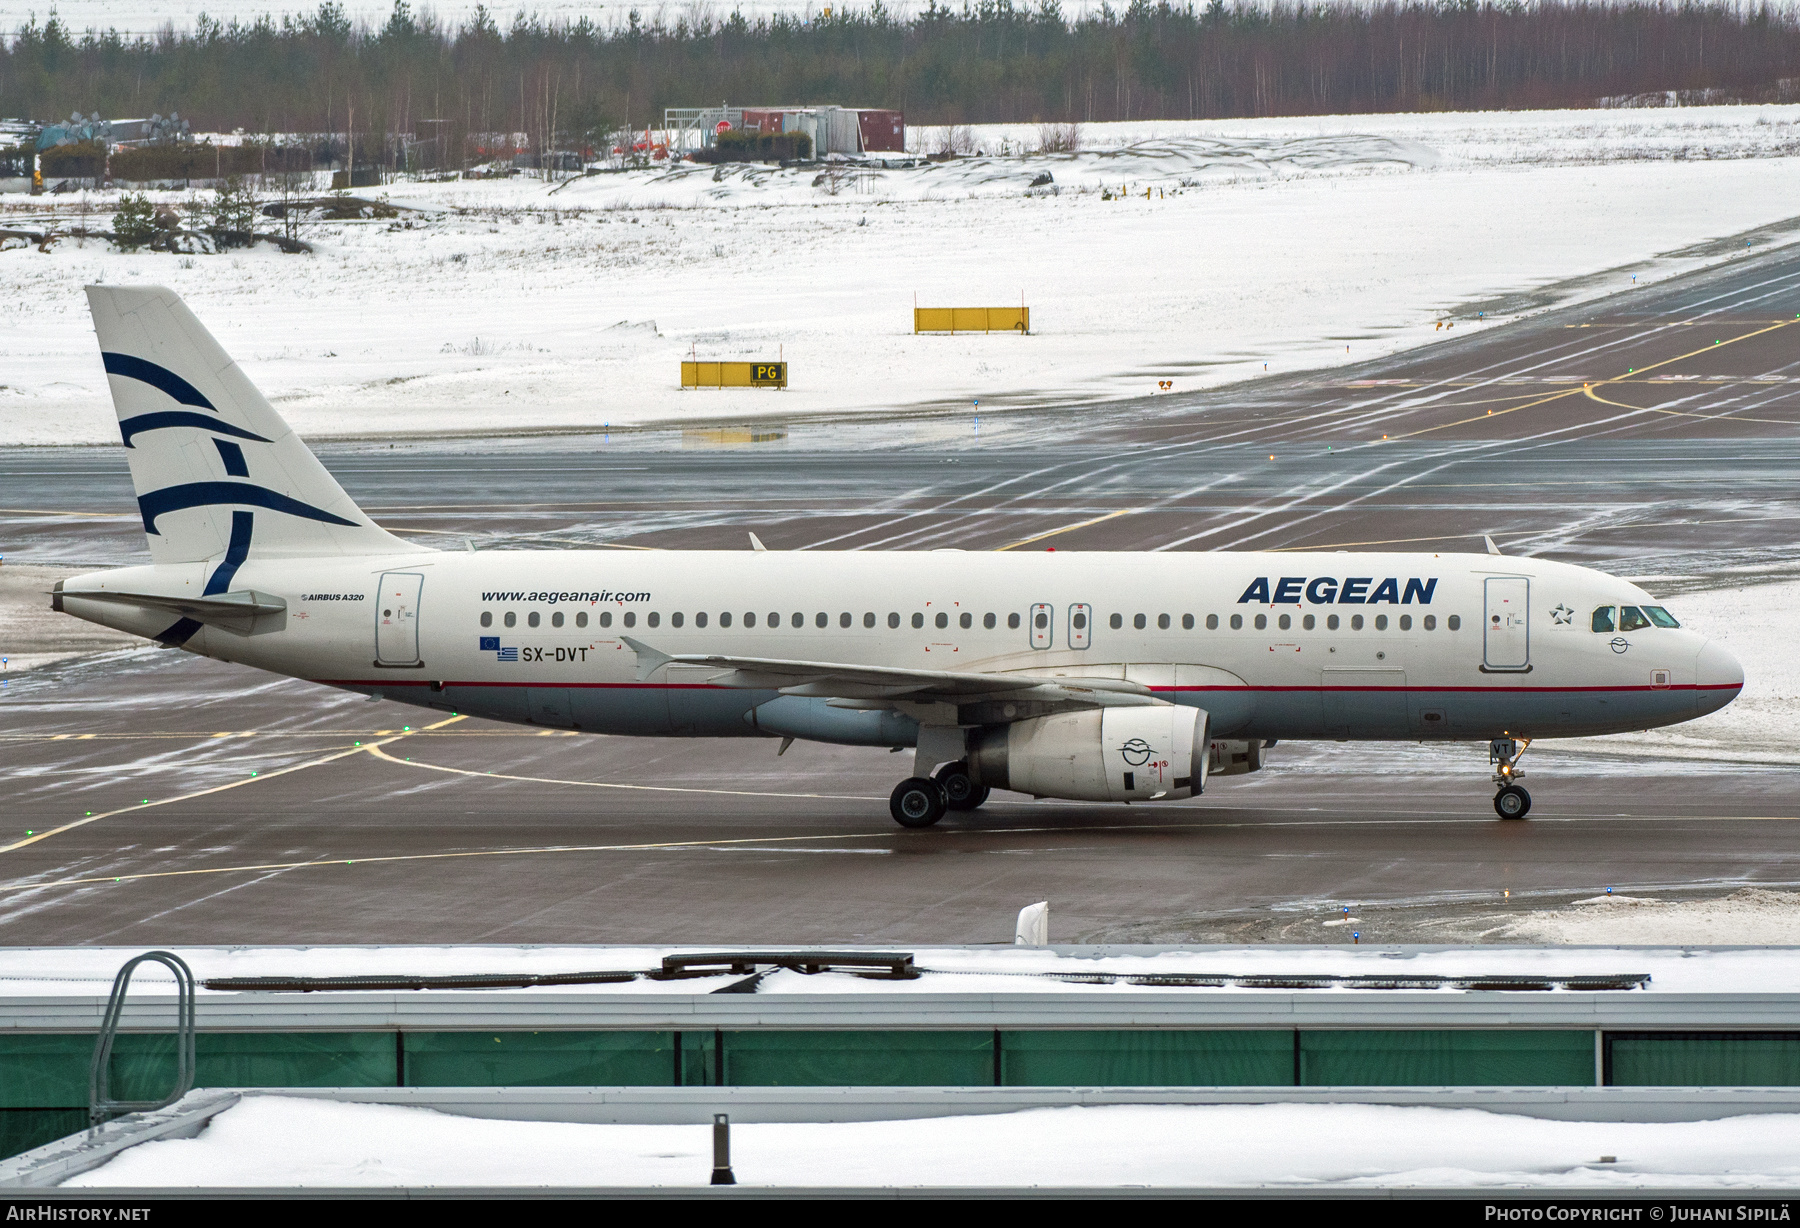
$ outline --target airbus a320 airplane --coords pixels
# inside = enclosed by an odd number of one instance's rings
[[[893,818],[911,828],[980,806],[994,787],[1050,798],[1129,803],[1199,795],[1210,775],[1255,771],[1278,739],[1487,742],[1502,819],[1523,819],[1530,805],[1516,762],[1530,739],[1608,733],[1676,724],[1719,710],[1740,692],[1744,673],[1727,650],[1686,628],[1639,587],[1589,568],[1490,554],[786,552],[745,552],[435,551],[390,535],[360,510],[173,293],[160,287],[97,287],[87,291],[153,562],[58,582],[54,609],[206,656],[406,703],[511,722],[615,735],[802,739],[915,750],[912,775],[892,791]]]

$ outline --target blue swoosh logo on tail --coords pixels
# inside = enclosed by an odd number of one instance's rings
[[[228,591],[237,571],[247,558],[253,531],[253,513],[245,511],[233,511],[230,541],[222,561],[209,577],[202,596],[212,596]],[[184,616],[153,638],[159,642],[171,646],[182,646],[203,626],[199,621]]]
[[[356,523],[272,490],[246,482],[210,481],[172,486],[141,496],[138,501],[146,533],[159,536],[155,521],[163,514],[189,508],[227,504],[248,505],[337,526],[358,527]]]
[[[222,421],[189,411],[162,411],[133,416],[119,423],[124,445],[128,448],[134,447],[132,440],[135,434],[172,427],[196,427],[255,442],[272,442],[262,436]]]
[[[107,373],[144,382],[159,389],[179,403],[198,407],[217,412],[216,408],[190,383],[165,367],[131,355],[102,351],[103,366]]]

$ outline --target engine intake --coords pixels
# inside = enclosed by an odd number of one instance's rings
[[[1181,799],[1202,793],[1212,756],[1207,712],[1188,706],[1161,705],[1100,709],[1033,718],[1002,727],[988,727],[971,733],[968,761],[971,776],[979,785],[1071,800],[1122,802]]]

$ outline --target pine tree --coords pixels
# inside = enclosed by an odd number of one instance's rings
[[[113,218],[113,231],[116,244],[123,250],[136,250],[149,242],[156,234],[155,209],[144,193],[128,194],[121,196],[120,206]]]

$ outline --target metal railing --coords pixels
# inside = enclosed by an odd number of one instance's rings
[[[89,1086],[89,1128],[97,1127],[116,1114],[158,1110],[176,1102],[192,1088],[195,1076],[195,979],[189,967],[179,956],[160,950],[143,953],[124,964],[115,978],[90,1065]],[[146,961],[163,964],[174,974],[177,986],[177,1067],[175,1087],[164,1099],[150,1101],[115,1100],[111,1094],[111,1056],[120,1023],[126,992],[135,969]]]

